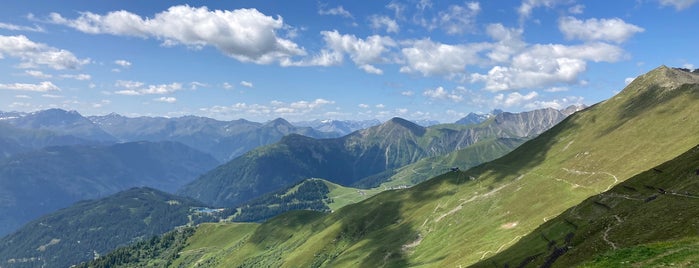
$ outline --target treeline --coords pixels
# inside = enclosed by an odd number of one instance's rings
[[[138,242],[127,247],[121,247],[106,255],[98,258],[88,263],[82,263],[75,268],[94,268],[127,267],[169,267],[175,259],[179,257],[179,253],[186,245],[186,240],[196,231],[191,227],[186,227],[169,232],[161,236],[155,236],[150,239]]]
[[[333,201],[327,196],[330,191],[326,184],[320,180],[306,180],[297,185],[295,191],[288,193],[282,191],[266,195],[251,201],[240,207],[240,212],[235,217],[233,221],[240,222],[261,222],[288,211],[297,210],[311,210],[323,212],[330,212],[330,208],[325,204]]]

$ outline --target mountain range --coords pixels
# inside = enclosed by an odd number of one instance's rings
[[[176,142],[132,142],[109,145],[83,145],[47,147],[40,150],[16,154],[8,158],[0,159],[0,212],[0,235],[4,235],[30,220],[42,215],[70,205],[77,201],[102,197],[133,187],[147,186],[173,192],[199,175],[218,165],[218,161],[208,155]]]
[[[81,201],[71,206],[33,220],[20,230],[0,239],[0,267],[67,267],[91,260],[124,245],[143,240],[148,241],[153,236],[162,234],[180,226],[191,225],[214,218],[205,213],[200,213],[195,209],[205,206],[196,201],[149,188],[132,188],[98,200]]]
[[[443,124],[425,128],[402,118],[394,118],[380,125],[357,131],[343,137],[331,139],[315,139],[299,135],[288,135],[277,143],[255,149],[207,173],[181,189],[179,193],[216,206],[235,206],[259,196],[288,187],[306,178],[321,178],[343,185],[350,185],[364,181],[362,184],[374,187],[388,179],[394,170],[427,157],[441,156],[470,146],[482,141],[489,140],[495,142],[500,138],[527,139],[533,137],[564,119],[565,115],[554,109],[544,109],[516,114],[510,113],[501,113],[491,120],[478,125]],[[505,150],[496,152],[503,154],[521,143],[499,143],[506,146]],[[478,163],[470,163],[470,166],[494,159],[480,158]],[[502,154],[484,154],[484,157],[497,157]]]
[[[105,116],[92,116],[88,118],[120,141],[138,141],[142,140],[155,141],[177,141],[199,150],[210,154],[220,161],[227,161],[257,147],[277,142],[285,135],[296,134],[319,138],[339,137],[338,133],[318,131],[310,127],[297,127],[285,120],[280,118],[264,123],[258,123],[245,120],[221,121],[205,117],[187,116],[174,118],[154,117],[140,117],[130,118],[115,114],[110,114]]]
[[[364,201],[343,207],[329,214],[307,211],[285,213],[262,224],[202,224],[185,242],[178,257],[170,260],[172,267],[206,264],[211,267],[392,267],[421,266],[425,267],[490,266],[502,267],[519,266],[565,267],[584,263],[603,266],[605,260],[640,261],[637,265],[663,264],[663,259],[678,260],[677,264],[690,266],[695,264],[697,234],[696,225],[696,147],[699,143],[699,118],[694,116],[699,107],[699,75],[662,66],[637,78],[614,97],[576,113],[502,157],[467,170],[450,171],[407,189],[386,191]],[[383,129],[405,129],[397,133],[431,133],[397,121]]]

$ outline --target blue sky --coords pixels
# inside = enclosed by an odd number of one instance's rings
[[[282,117],[292,121],[319,119],[386,119],[397,116],[413,120],[455,121],[470,112],[487,112],[493,109],[521,111],[547,107],[562,108],[572,104],[593,104],[613,96],[635,77],[660,65],[690,68],[699,68],[697,17],[699,12],[698,0],[574,1],[568,0],[467,1],[396,0],[388,1],[9,1],[0,12],[0,111],[32,111],[56,107],[80,112],[85,115],[100,115],[114,112],[129,116],[178,116],[192,114],[226,120],[242,118],[260,122]]]

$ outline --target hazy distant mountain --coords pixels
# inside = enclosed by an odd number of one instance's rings
[[[21,129],[34,130],[46,130],[62,136],[73,136],[80,139],[104,142],[116,142],[115,138],[104,131],[98,126],[88,119],[84,117],[75,111],[67,111],[60,109],[49,109],[36,112],[28,113],[4,113],[0,114],[2,121]]]
[[[3,267],[52,267],[61,268],[91,260],[96,256],[103,255],[117,248],[139,240],[149,241],[153,235],[159,235],[189,223],[196,223],[207,218],[215,218],[205,213],[197,213],[194,208],[204,205],[192,199],[175,196],[150,188],[133,188],[98,200],[82,201],[34,220],[12,234],[0,239],[0,262]]]
[[[29,220],[44,214],[69,205],[79,200],[102,197],[135,186],[148,186],[171,192],[200,175],[219,163],[211,156],[176,142],[136,142],[103,146],[90,146],[82,145],[49,147],[36,151],[17,154],[0,161],[0,216],[0,235],[5,234]]]
[[[294,122],[293,124],[297,126],[304,127],[310,127],[316,130],[324,132],[333,133],[337,133],[342,136],[349,134],[355,131],[367,128],[381,124],[379,120],[374,119],[372,120],[363,120],[359,121],[351,120],[318,120],[308,121]]]
[[[291,135],[272,145],[261,147],[243,155],[211,171],[184,187],[180,193],[217,206],[233,206],[270,192],[280,190],[306,178],[323,178],[338,184],[349,185],[365,179],[371,179],[373,184],[379,183],[392,175],[393,170],[424,158],[444,155],[457,150],[465,148],[484,140],[503,138],[530,138],[553,126],[565,117],[556,109],[546,109],[519,114],[501,113],[485,126],[465,126],[453,124],[438,125],[426,128],[404,119],[394,118],[380,125],[361,130],[340,138],[319,140],[298,135]],[[502,146],[517,146],[519,142],[507,142],[499,144],[498,151],[501,155]]]
[[[494,115],[490,114],[478,114],[471,112],[466,116],[456,121],[455,124],[468,125],[475,124],[479,124],[485,121],[492,116]]]
[[[20,152],[25,152],[43,148],[47,146],[52,146],[86,144],[101,144],[114,142],[116,140],[76,112],[69,112],[58,109],[53,109],[32,113],[6,112],[0,112],[0,158],[7,157]]]
[[[116,114],[110,114],[103,116],[94,116],[88,117],[107,132],[122,141],[137,141],[141,140],[156,141],[177,141],[212,155],[220,161],[226,161],[238,156],[254,148],[279,141],[283,136],[294,133],[318,138],[337,137],[337,134],[317,131],[309,127],[295,127],[283,119],[276,119],[266,123],[258,123],[245,120],[221,121],[205,117],[187,116],[175,118],[153,117],[126,117]]]

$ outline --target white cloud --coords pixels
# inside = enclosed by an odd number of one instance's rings
[[[515,92],[505,95],[501,93],[496,95],[494,99],[495,106],[508,108],[506,107],[520,106],[527,102],[528,102],[534,99],[538,96],[538,92],[533,91],[525,95],[520,94],[519,92]]]
[[[439,13],[438,15],[440,24],[444,29],[447,34],[455,35],[473,31],[475,28],[475,22],[476,16],[481,12],[480,4],[477,2],[466,2],[464,6],[452,5],[445,11]]]
[[[390,3],[386,5],[386,8],[393,11],[394,13],[394,17],[398,19],[404,19],[404,12],[406,8],[406,6],[396,1],[391,1]]]
[[[17,25],[5,23],[0,22],[0,29],[2,29],[14,31],[21,31],[40,32],[45,32],[45,30],[41,27],[36,25],[33,27]]]
[[[209,85],[205,83],[194,81],[192,82],[190,82],[190,89],[195,90],[199,88],[200,87],[209,87]]]
[[[454,91],[449,92],[444,89],[444,88],[440,86],[435,89],[428,89],[423,92],[423,95],[429,98],[434,99],[445,100],[449,100],[455,102],[459,102],[463,101],[463,96],[459,94],[458,94]]]
[[[571,7],[567,10],[572,14],[582,14],[584,12],[585,6],[581,4],[577,4],[577,5]]]
[[[174,103],[178,100],[174,97],[162,97],[154,99],[154,101],[168,103]]]
[[[45,81],[37,84],[19,83],[4,84],[0,84],[0,90],[2,89],[7,90],[28,91],[41,92],[60,91],[60,88],[49,81]]]
[[[25,73],[26,74],[33,77],[43,79],[47,79],[52,77],[52,75],[51,74],[47,74],[37,70],[26,70]]]
[[[624,81],[625,85],[628,85],[635,80],[636,77],[626,77]]]
[[[77,74],[75,75],[66,74],[59,76],[63,78],[68,78],[83,81],[92,79],[91,78],[91,76],[87,74]]]
[[[510,66],[495,66],[485,74],[474,74],[470,77],[472,82],[484,82],[486,90],[495,91],[528,88],[537,88],[550,86],[562,83],[572,84],[580,82],[577,77],[586,70],[587,61],[602,62],[615,62],[625,57],[624,51],[617,46],[604,43],[587,43],[582,45],[568,46],[558,44],[538,45],[533,45],[518,55],[514,56]]]
[[[292,64],[295,65],[316,65],[325,66],[336,65],[342,62],[344,54],[348,54],[351,60],[361,69],[368,73],[377,74],[383,74],[382,70],[373,65],[376,64],[389,62],[389,60],[382,55],[389,51],[390,47],[396,46],[395,41],[389,37],[385,37],[377,35],[370,36],[365,39],[360,39],[353,35],[346,34],[342,35],[336,31],[321,31],[327,48],[322,50],[320,54],[315,56],[312,60],[305,62]]]
[[[673,6],[677,11],[682,10],[687,8],[695,4],[699,0],[659,0],[660,4],[663,6]]]
[[[689,70],[694,70],[696,68],[694,64],[688,63],[686,63],[682,65],[682,68],[691,69]]]
[[[369,107],[369,105],[365,104],[361,103],[363,104],[358,104],[358,107],[364,109],[370,108]]]
[[[509,62],[512,55],[518,53],[526,47],[526,43],[522,39],[523,29],[506,28],[501,24],[491,24],[486,27],[486,33],[495,41],[487,54],[488,58],[493,61],[498,63],[503,62]]]
[[[378,104],[374,106],[377,108],[382,109],[386,107],[384,104]]]
[[[552,87],[545,90],[547,92],[564,92],[569,90],[568,87],[565,87],[560,86],[556,87]]]
[[[523,0],[521,5],[517,10],[520,16],[520,23],[529,18],[534,9],[540,7],[544,7],[551,8],[557,5],[570,2],[569,0]]]
[[[48,94],[43,94],[42,97],[47,98],[51,98],[55,99],[59,98],[63,98],[64,97],[60,95]]]
[[[559,19],[558,26],[567,39],[579,39],[585,41],[610,41],[618,43],[621,43],[625,41],[635,34],[645,31],[644,29],[633,24],[629,24],[618,18],[608,19],[598,19],[592,18],[584,21],[571,17],[563,17]]]
[[[8,36],[0,35],[0,59],[7,55],[8,56],[18,58],[22,61],[20,65],[21,68],[35,68],[39,66],[46,66],[57,70],[70,69],[76,69],[81,66],[90,62],[90,59],[79,59],[69,51],[55,48],[41,43],[37,43],[30,40],[25,36],[21,35],[15,36]]]
[[[126,60],[115,60],[114,62],[115,64],[120,66],[124,68],[127,68],[131,66],[132,64],[132,63]]]
[[[15,95],[15,98],[24,99],[31,99],[31,97],[27,95]]]
[[[111,12],[104,15],[87,12],[83,12],[77,19],[67,19],[56,13],[50,13],[51,22],[68,26],[80,31],[93,34],[109,34],[123,36],[133,36],[145,38],[155,38],[162,41],[165,46],[177,45],[181,44],[195,49],[209,45],[215,47],[227,55],[243,62],[252,62],[260,64],[266,64],[274,62],[281,62],[295,56],[306,55],[305,51],[292,41],[279,37],[276,32],[284,28],[283,20],[279,15],[275,18],[264,14],[255,9],[217,10],[210,10],[206,7],[196,8],[185,5],[171,6],[168,10],[156,14],[150,18],[143,18],[138,15],[124,10]]]
[[[254,87],[253,83],[248,81],[242,81],[241,80],[240,85],[245,87],[252,88]]]
[[[223,88],[226,89],[231,89],[235,87],[231,84],[227,82],[224,82],[222,85]]]
[[[127,81],[119,80],[115,85],[118,87],[124,88],[123,90],[119,90],[114,92],[115,94],[124,95],[137,95],[166,94],[170,94],[176,91],[182,90],[183,88],[181,83],[162,84],[156,85],[148,85],[147,87],[143,87],[145,83],[134,81]]]
[[[373,15],[369,17],[370,25],[373,29],[377,30],[381,29],[385,29],[386,32],[391,33],[398,33],[400,29],[398,23],[394,20],[386,16],[383,16]]]
[[[349,18],[353,18],[352,14],[349,11],[345,10],[343,6],[338,6],[333,8],[327,9],[323,9],[323,7],[319,8],[318,13],[318,14],[323,15],[331,15],[344,17]]]
[[[409,90],[407,91],[402,91],[400,94],[404,96],[413,96],[414,94],[414,92]]]
[[[334,101],[319,98],[311,101],[302,100],[294,102],[288,103],[276,100],[272,101],[268,104],[258,104],[238,103],[228,106],[214,106],[200,109],[200,111],[209,116],[232,118],[259,118],[282,117],[288,119],[308,119],[309,115],[319,115],[324,107],[334,104]]]
[[[547,108],[551,108],[559,110],[563,109],[572,105],[583,105],[583,97],[579,97],[571,96],[573,97],[568,97],[560,99],[555,99],[548,101],[544,101],[538,100],[525,104],[523,108],[530,110]]]
[[[408,46],[402,49],[402,53],[406,60],[405,65],[400,68],[400,72],[407,73],[419,73],[425,76],[445,76],[451,78],[462,76],[466,73],[465,69],[467,65],[482,63],[482,61],[477,54],[491,45],[477,43],[473,44],[459,45],[451,45],[433,42],[431,39],[423,39],[414,41],[407,42]]]

